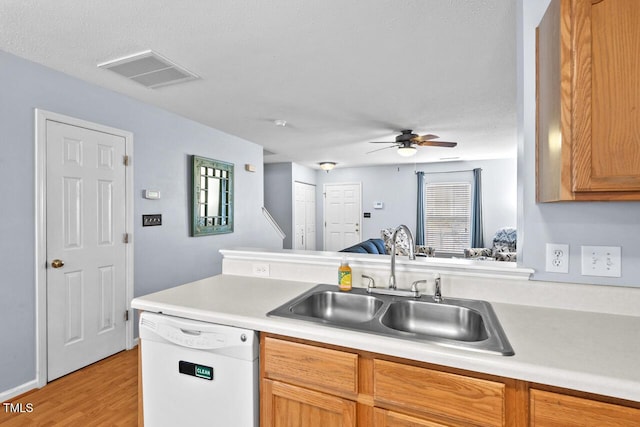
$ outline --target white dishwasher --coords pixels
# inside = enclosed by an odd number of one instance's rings
[[[140,317],[140,328],[144,422],[147,427],[179,426],[192,427],[204,426],[237,427],[259,427],[259,388],[258,384],[259,368],[258,358],[259,350],[258,334],[254,331],[148,312],[143,312]]]

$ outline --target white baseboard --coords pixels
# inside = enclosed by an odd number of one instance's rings
[[[18,396],[38,387],[37,380],[33,380],[8,390],[0,392],[0,402],[7,402],[14,397]]]

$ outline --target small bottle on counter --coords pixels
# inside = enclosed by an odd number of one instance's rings
[[[343,256],[340,266],[338,270],[338,283],[340,291],[351,291],[352,287],[352,270],[347,261]]]

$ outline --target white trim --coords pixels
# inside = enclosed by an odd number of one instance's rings
[[[322,222],[321,226],[323,231],[323,249],[326,249],[326,200],[327,186],[334,185],[358,185],[359,187],[360,198],[359,217],[360,221],[359,232],[359,240],[362,240],[362,204],[363,206],[362,182],[337,182],[335,183],[327,183],[323,184],[323,201]]]
[[[218,250],[223,256],[223,261],[231,260],[280,263],[299,265],[337,268],[342,258],[346,256],[351,266],[366,269],[373,269],[387,272],[389,270],[390,260],[390,255],[381,255],[319,251],[282,250],[250,248],[232,248]],[[435,271],[448,275],[459,277],[478,277],[528,281],[534,269],[518,267],[515,263],[485,260],[455,259],[423,257],[418,257],[414,260],[410,260],[406,257],[396,257],[397,271],[410,272],[426,272]],[[223,275],[225,273],[223,263]]]
[[[129,235],[129,242],[126,246],[126,279],[125,288],[126,308],[131,312],[130,320],[126,326],[125,349],[129,350],[134,347],[133,330],[134,323],[130,303],[133,298],[134,282],[134,253],[133,234],[134,228],[133,215],[134,211],[133,182],[133,164],[132,160],[133,146],[133,133],[36,108],[35,113],[35,252],[36,331],[36,385],[40,388],[47,384],[47,353],[46,286],[46,159],[46,120],[54,121],[116,135],[125,139],[125,152],[129,157],[129,166],[125,168],[125,180],[126,214],[125,225],[126,231]]]
[[[37,379],[36,381],[35,379],[30,381],[13,388],[0,393],[0,402],[7,402],[11,399],[27,392],[38,387]],[[4,408],[0,410],[0,411],[4,411]]]

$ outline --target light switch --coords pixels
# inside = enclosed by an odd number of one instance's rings
[[[582,275],[593,276],[616,277],[621,277],[621,247],[593,246],[582,246]]]
[[[143,220],[142,225],[143,227],[152,226],[161,226],[162,224],[162,215],[160,214],[150,214],[148,215],[143,215],[142,218]]]

